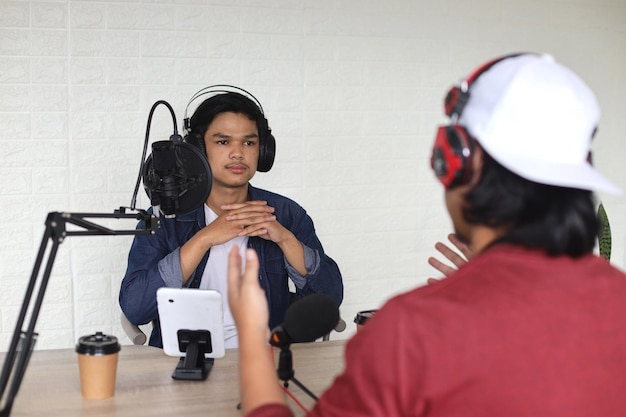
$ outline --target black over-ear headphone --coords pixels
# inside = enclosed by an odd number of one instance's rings
[[[213,85],[204,88],[195,93],[191,98],[186,107],[184,117],[184,128],[185,134],[184,141],[198,147],[206,154],[204,142],[204,132],[200,131],[201,127],[192,125],[192,120],[195,114],[190,117],[187,116],[187,112],[191,103],[203,96],[210,95],[207,100],[222,94],[236,94],[252,102],[257,108],[258,113],[255,118],[259,136],[259,155],[257,167],[257,171],[262,172],[266,172],[270,170],[274,163],[276,148],[276,142],[264,114],[262,106],[258,99],[249,92],[239,87],[228,85]],[[196,109],[197,112],[203,104]]]
[[[470,97],[471,87],[478,77],[494,65],[504,60],[526,54],[527,53],[517,53],[508,55],[489,61],[478,68],[457,86],[452,87],[447,94],[444,101],[445,114],[450,117],[451,123],[438,128],[431,158],[431,166],[440,182],[448,189],[456,187],[467,183],[472,178],[472,166],[471,162],[473,150],[473,139],[465,128],[457,123]]]

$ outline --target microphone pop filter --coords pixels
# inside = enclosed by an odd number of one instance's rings
[[[195,146],[179,141],[156,141],[152,146],[153,153],[145,160],[142,173],[144,188],[153,206],[158,205],[165,216],[174,216],[192,212],[204,204],[210,193],[212,186],[212,173],[206,157]]]

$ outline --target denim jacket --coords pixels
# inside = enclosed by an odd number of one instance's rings
[[[303,276],[288,264],[279,246],[273,242],[259,237],[249,237],[247,246],[256,250],[260,262],[259,281],[267,296],[270,316],[269,325],[270,329],[281,324],[290,301],[288,282],[290,276],[296,287],[296,298],[315,293],[322,293],[330,296],[340,304],[343,298],[343,285],[340,271],[335,261],[325,254],[322,245],[315,232],[313,221],[303,208],[295,202],[283,196],[249,185],[249,199],[267,201],[268,205],[275,208],[274,214],[280,224],[291,231],[304,247],[307,275]],[[161,287],[182,287],[183,280],[179,253],[180,247],[205,226],[204,206],[194,212],[172,218],[160,217],[160,227],[154,235],[136,235],[129,253],[127,270],[121,284],[119,299],[121,309],[131,323],[138,325],[154,323],[149,345],[162,347],[156,300],[156,290]],[[193,288],[198,288],[210,251],[208,251],[186,284]],[[142,220],[137,227],[144,227]]]

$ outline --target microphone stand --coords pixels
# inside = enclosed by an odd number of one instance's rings
[[[46,218],[44,234],[22,305],[0,376],[0,417],[8,417],[24,375],[38,335],[35,331],[35,327],[59,245],[69,236],[102,235],[129,235],[154,234],[159,226],[159,219],[145,211],[141,210],[134,214],[124,212],[126,208],[122,207],[111,214],[105,213],[82,213],[50,212]],[[107,218],[144,220],[145,229],[112,230],[87,220],[87,218]],[[26,328],[22,329],[37,285],[39,285],[34,305],[32,307]],[[50,248],[43,273],[38,281],[40,270],[50,241]],[[72,224],[83,229],[70,231],[66,230],[66,224]]]
[[[170,137],[171,141],[180,141],[180,135],[178,135],[175,115],[171,104],[159,99],[151,108],[148,119],[140,167],[130,207],[121,207],[112,213],[82,213],[50,212],[46,218],[44,234],[22,305],[0,376],[0,417],[8,417],[22,380],[36,341],[38,334],[34,331],[59,245],[69,236],[104,235],[132,235],[155,234],[159,226],[159,218],[143,210],[135,209],[137,195],[146,163],[146,155],[152,117],[157,107],[162,104],[167,107],[172,118],[174,134]],[[89,218],[100,218],[131,219],[142,220],[146,226],[142,229],[113,230],[87,220]],[[158,197],[162,194],[171,199],[172,195],[168,184],[164,187],[158,188],[159,184],[148,184],[144,182],[149,196],[153,200],[153,193]],[[43,274],[39,280],[40,270],[50,241],[51,242]],[[183,209],[176,205],[177,199],[173,204],[173,213],[163,213],[172,217]],[[210,168],[207,162],[205,167],[209,184],[211,183]],[[75,225],[83,230],[66,230],[67,224]],[[38,289],[34,305],[30,305],[37,284]],[[210,191],[206,191],[207,196],[201,195],[200,205],[205,201]],[[26,329],[22,329],[30,309],[30,313]],[[137,212],[133,214],[126,213],[126,209]],[[181,194],[187,193],[189,189],[184,189]]]
[[[283,381],[283,385],[286,389],[288,387],[289,381],[291,381],[308,395],[315,401],[318,401],[318,398],[306,387],[295,378],[295,372],[293,368],[293,364],[292,353],[290,349],[290,345],[286,345],[281,347],[279,358],[279,364],[277,372],[279,379]]]

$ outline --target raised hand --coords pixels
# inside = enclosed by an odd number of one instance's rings
[[[236,245],[230,252],[228,262],[228,296],[230,308],[237,327],[240,333],[247,333],[251,332],[264,340],[269,340],[269,330],[268,326],[269,314],[266,296],[258,281],[259,262],[256,252],[252,249],[246,249],[246,262],[245,271],[242,271],[242,260],[239,253],[239,249]]]
[[[428,257],[428,263],[447,277],[471,259],[473,255],[473,253],[469,247],[464,243],[460,241],[456,235],[452,233],[447,236],[449,241],[453,244],[463,256],[462,256],[445,244],[441,242],[436,242],[435,247],[445,258],[451,262],[454,266],[449,265],[440,261],[434,257]],[[431,277],[427,279],[428,284],[438,281],[438,279]]]

